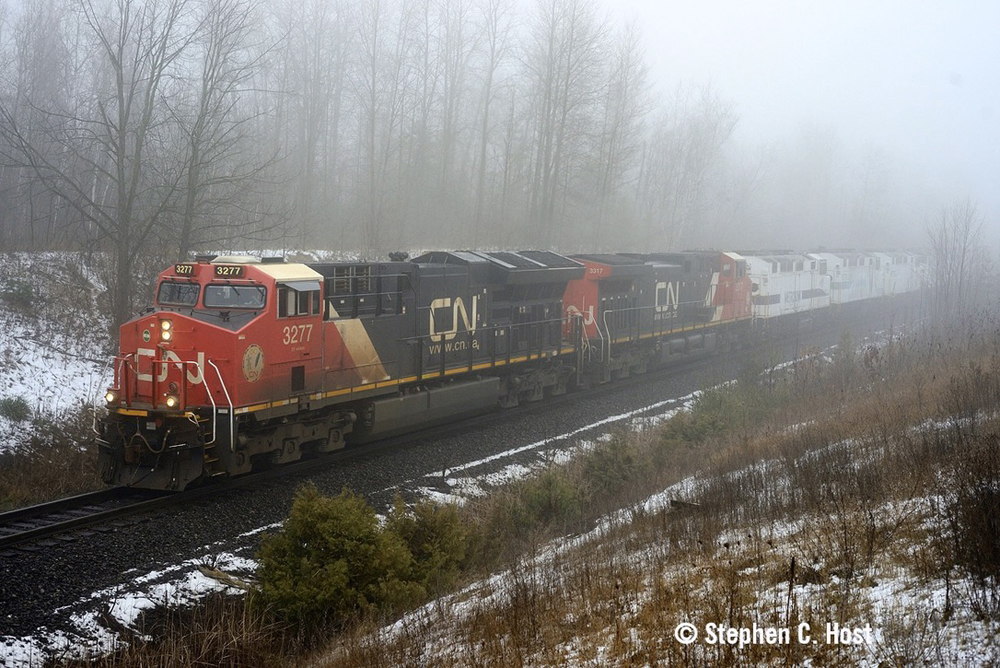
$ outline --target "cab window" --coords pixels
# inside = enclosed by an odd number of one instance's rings
[[[318,281],[301,281],[278,286],[278,317],[287,317],[309,315],[319,315],[321,301]]]
[[[165,281],[160,284],[157,296],[157,303],[164,305],[187,306],[196,306],[200,290],[200,285],[196,283],[171,281]]]
[[[266,289],[262,286],[255,285],[210,284],[205,287],[204,304],[205,308],[234,309],[262,309],[265,304]]]

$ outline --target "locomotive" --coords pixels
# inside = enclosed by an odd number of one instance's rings
[[[587,254],[571,256],[539,251],[435,251],[406,261],[289,263],[280,258],[202,256],[170,267],[159,275],[152,309],[120,326],[120,353],[113,358],[114,380],[105,397],[108,415],[99,424],[99,465],[105,483],[177,491],[196,483],[247,473],[256,467],[281,464],[362,442],[530,401],[635,374],[677,358],[707,353],[739,341],[756,321],[829,305],[832,291],[831,260],[818,255],[789,259],[787,252],[757,256],[715,251],[647,254]],[[910,291],[910,275],[898,280],[899,269],[888,255],[879,257],[880,296],[893,273],[893,291]]]

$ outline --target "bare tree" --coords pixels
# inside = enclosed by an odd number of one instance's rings
[[[748,147],[738,147],[725,165],[719,196],[719,213],[717,224],[711,227],[710,232],[721,246],[752,246],[758,243],[767,221],[761,220],[759,192],[771,168],[772,157],[769,148],[763,145]]]
[[[642,160],[642,173],[638,181],[638,198],[646,235],[645,243],[658,247],[675,248],[694,226],[703,221],[709,204],[708,198],[711,172],[716,165],[722,148],[732,135],[738,119],[733,104],[721,98],[707,86],[695,90],[681,87],[675,96],[672,110],[660,115],[647,142]]]
[[[890,163],[888,155],[880,146],[868,146],[863,152],[849,208],[850,233],[853,238],[871,238],[873,229],[878,221],[884,214],[889,181]]]
[[[76,94],[75,60],[69,34],[66,2],[62,0],[41,0],[30,9],[18,12],[10,29],[11,41],[8,60],[3,71],[12,75],[12,86],[4,106],[36,144],[40,146],[45,142],[41,129],[46,123],[66,123],[65,117],[73,107]],[[57,244],[70,231],[65,206],[42,185],[32,178],[32,172],[15,159],[4,165],[0,181],[3,194],[0,217],[0,241],[19,242],[30,248],[47,248]],[[49,142],[46,147],[51,159],[58,161],[59,147]]]
[[[254,136],[261,111],[255,111],[243,100],[247,89],[258,74],[268,50],[252,42],[260,0],[205,0],[199,33],[193,45],[201,59],[200,76],[195,82],[193,102],[189,110],[181,109],[174,111],[185,137],[183,197],[180,207],[180,224],[177,231],[178,257],[184,260],[195,245],[230,242],[235,238],[249,238],[272,229],[282,220],[277,209],[262,202],[271,169],[278,159],[274,154],[265,153]]]
[[[284,95],[274,128],[284,139],[278,146],[286,153],[294,181],[293,196],[299,243],[312,244],[321,219],[329,220],[325,215],[330,202],[339,205],[339,176],[337,169],[341,154],[341,124],[351,46],[353,42],[353,12],[345,0],[294,0],[285,5],[281,15],[287,39],[284,45],[280,89]]]
[[[154,252],[149,243],[173,201],[181,175],[175,157],[167,154],[164,101],[171,70],[190,43],[190,31],[182,30],[182,21],[188,9],[188,0],[113,0],[105,6],[86,0],[79,0],[83,23],[94,43],[99,87],[93,109],[78,108],[71,118],[54,111],[44,111],[40,142],[5,105],[0,111],[2,133],[22,165],[100,234],[111,248],[109,288],[113,325],[126,321],[132,312],[135,289],[133,270],[138,258]],[[70,160],[57,161],[46,148],[45,144],[62,145]]]
[[[527,237],[536,236],[544,246],[551,246],[557,235],[555,231],[557,203],[563,201],[573,165],[578,160],[594,118],[596,107],[604,83],[603,70],[607,54],[607,22],[599,18],[594,0],[539,0],[526,61],[532,79],[534,107],[532,114],[535,124],[534,135],[535,153],[530,194]]]
[[[511,9],[506,0],[481,0],[482,26],[481,40],[484,45],[482,67],[482,88],[481,92],[479,140],[476,167],[474,245],[479,241],[484,221],[484,208],[486,200],[487,153],[493,132],[491,115],[492,105],[496,96],[495,79],[499,70],[509,53],[512,29],[511,22]]]
[[[413,19],[410,8],[385,0],[373,0],[363,9],[358,32],[360,51],[354,86],[360,122],[360,164],[364,175],[361,211],[361,242],[366,253],[382,249],[384,229],[391,223],[400,224],[399,220],[390,210],[393,200],[390,176],[396,166],[393,158],[399,154],[400,136],[410,81],[409,43],[407,38]]]
[[[593,217],[593,231],[590,243],[595,244],[610,240],[607,234],[611,200],[621,194],[627,174],[633,169],[640,146],[643,127],[642,122],[650,106],[647,72],[640,35],[633,23],[619,34],[614,43],[608,81],[602,101],[603,119],[597,141],[596,198],[596,212]]]
[[[928,226],[927,234],[931,249],[931,279],[935,313],[943,320],[970,313],[977,305],[981,304],[990,283],[987,279],[992,265],[982,240],[985,217],[979,212],[977,204],[967,198],[942,210],[936,223]]]

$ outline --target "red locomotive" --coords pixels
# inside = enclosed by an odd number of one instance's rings
[[[100,426],[100,464],[106,483],[179,491],[198,481],[246,473],[259,464],[280,464],[363,441],[564,392],[572,387],[636,373],[680,355],[709,351],[738,336],[751,320],[751,283],[743,256],[714,251],[648,255],[584,255],[573,258],[546,251],[496,252],[431,252],[411,261],[292,264],[278,258],[208,257],[174,265],[160,275],[153,310],[122,325],[113,385],[106,395],[108,414]]]

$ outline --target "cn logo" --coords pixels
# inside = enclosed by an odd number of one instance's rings
[[[438,343],[453,339],[459,331],[460,320],[466,331],[472,334],[476,333],[478,318],[478,307],[479,295],[473,295],[471,299],[471,318],[461,298],[441,298],[431,301],[429,316],[429,331],[431,340]],[[451,329],[440,329],[436,324],[437,312],[446,309],[451,309]],[[443,316],[446,323],[448,316]]]
[[[570,304],[566,306],[567,322],[571,323],[573,318],[577,317],[581,317],[583,321],[583,324],[589,326],[595,324],[594,305],[586,306],[586,311],[582,313],[575,305]]]
[[[157,382],[163,382],[167,379],[168,367],[171,363],[178,369],[183,371],[187,367],[186,375],[188,382],[193,385],[203,383],[205,363],[205,352],[197,353],[196,365],[186,364],[172,351],[163,351],[162,360],[169,363],[161,363],[154,365],[157,372]],[[137,348],[137,357],[155,358],[155,351],[151,349]],[[152,382],[152,373],[137,373],[137,380],[142,381]]]
[[[676,312],[679,304],[679,288],[676,282],[669,283],[664,281],[656,283],[655,302],[655,311],[659,314]]]

